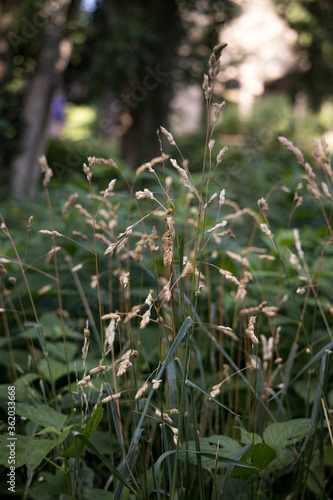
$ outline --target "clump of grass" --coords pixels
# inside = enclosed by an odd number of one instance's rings
[[[1,260],[2,278],[1,310],[12,370],[7,377],[17,389],[17,413],[30,421],[18,424],[20,487],[24,496],[39,496],[57,480],[60,494],[67,494],[69,498],[93,498],[102,487],[107,498],[218,498],[231,498],[232,491],[264,498],[279,487],[283,498],[291,494],[304,498],[313,493],[329,499],[329,471],[323,464],[329,456],[333,438],[330,429],[332,392],[329,364],[333,341],[331,329],[332,303],[331,290],[327,285],[331,247],[332,175],[329,151],[325,140],[315,142],[316,171],[305,161],[301,151],[285,138],[280,139],[305,170],[296,190],[286,228],[271,227],[269,197],[258,188],[258,212],[241,207],[229,198],[227,189],[215,190],[214,176],[227,160],[227,145],[215,149],[214,133],[226,103],[213,103],[214,88],[225,44],[214,47],[203,83],[207,114],[207,128],[200,183],[195,182],[188,164],[171,133],[162,126],[159,133],[160,155],[138,168],[133,181],[128,181],[114,160],[91,157],[82,168],[87,179],[87,198],[72,193],[65,202],[60,219],[55,220],[49,185],[52,173],[45,158],[40,159],[50,224],[38,230],[47,246],[45,265],[29,260],[27,249],[19,249],[1,215],[1,231],[7,243]],[[320,229],[320,249],[314,262],[308,262],[302,243],[302,228],[293,227],[294,213],[301,211],[306,197],[309,204],[318,206],[323,223]],[[38,292],[31,289],[34,274],[45,274],[49,294],[56,298],[49,316],[37,310]],[[94,190],[94,174],[101,164],[110,168],[110,181],[101,193]],[[28,332],[27,345],[33,356],[24,364],[15,345],[23,345]],[[67,311],[73,297],[79,297],[81,307],[76,314]],[[168,156],[163,150],[163,136],[173,149]],[[27,228],[27,242],[34,223],[30,216]],[[21,296],[23,284],[30,303],[25,304]],[[118,179],[128,188],[126,192],[117,190]],[[67,221],[76,222],[69,233]],[[281,487],[281,476],[287,479]]]

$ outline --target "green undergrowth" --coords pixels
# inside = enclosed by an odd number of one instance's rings
[[[327,499],[332,496],[331,473],[333,462],[331,425],[333,398],[331,359],[333,302],[332,279],[332,173],[326,141],[315,141],[314,159],[304,158],[301,151],[283,137],[267,154],[254,145],[226,150],[217,124],[223,119],[223,105],[213,105],[214,84],[222,48],[216,47],[210,60],[210,72],[203,82],[208,120],[200,169],[191,167],[191,157],[162,126],[159,135],[162,155],[131,173],[116,161],[93,156],[84,159],[84,173],[71,172],[71,183],[61,181],[43,158],[44,191],[37,203],[5,207],[1,219],[0,254],[1,278],[0,399],[1,415],[0,458],[3,492],[8,490],[9,450],[8,398],[15,400],[15,493],[19,498],[144,499]]]

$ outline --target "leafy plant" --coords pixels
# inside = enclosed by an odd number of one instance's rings
[[[1,217],[1,307],[3,330],[1,364],[7,370],[0,387],[1,409],[7,410],[8,380],[15,398],[17,447],[16,454],[17,491],[24,498],[201,498],[309,498],[313,495],[329,499],[332,455],[331,411],[333,395],[330,362],[332,346],[331,248],[332,172],[326,140],[315,141],[315,172],[292,142],[282,137],[280,141],[298,162],[289,188],[263,193],[257,186],[258,202],[247,209],[239,205],[236,193],[229,193],[214,180],[227,164],[227,147],[214,153],[214,134],[225,104],[213,104],[214,86],[224,45],[215,46],[203,84],[208,124],[201,172],[191,170],[172,134],[162,127],[158,133],[161,153],[130,175],[112,159],[89,157],[83,168],[87,181],[74,175],[77,191],[61,198],[62,189],[48,190],[52,172],[45,158],[40,158],[48,213],[40,211],[27,222],[25,242],[21,231],[10,227],[17,217],[18,208]],[[8,468],[7,417],[3,414],[0,464]],[[99,169],[111,172],[109,185],[101,191],[93,182]],[[289,202],[289,211],[276,212],[279,206]],[[173,149],[171,158],[165,151],[165,139]]]

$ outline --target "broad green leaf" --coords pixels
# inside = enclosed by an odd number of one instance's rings
[[[269,464],[267,468],[267,472],[280,471],[290,466],[294,461],[296,457],[294,453],[289,449],[287,448],[283,448],[279,450],[278,449],[276,458]]]
[[[113,500],[114,496],[114,494],[108,491],[101,489],[84,487],[82,491],[83,499],[86,500]]]
[[[31,438],[26,449],[26,455],[27,473],[28,477],[38,466],[41,462],[49,453],[52,449],[61,443],[66,439],[68,435],[70,430],[68,428],[66,431],[61,433],[59,437],[55,439],[39,439]]]
[[[24,403],[16,403],[16,411],[18,415],[23,416],[27,418],[33,422],[44,427],[52,427],[58,430],[61,430],[67,420],[67,416],[61,413],[54,410],[46,405],[40,405],[34,406]]]
[[[15,467],[17,468],[22,466],[26,464],[26,449],[30,440],[34,438],[28,436],[18,435],[14,436],[17,438],[15,442]],[[9,442],[10,436],[8,434],[4,434],[0,436],[0,464],[8,468],[9,449],[7,446]]]
[[[229,478],[228,482],[223,488],[223,500],[250,500],[249,491],[249,483],[241,478]],[[224,477],[218,475],[216,485],[218,491],[221,490],[222,484],[223,486]]]
[[[266,444],[267,444],[276,450],[279,450],[295,443],[299,441],[305,437],[308,432],[310,423],[310,419],[300,418],[278,423],[273,423],[267,426],[263,433],[263,438]]]
[[[235,454],[239,452],[242,448],[238,441],[235,440],[227,436],[219,435],[214,435],[207,438],[207,439],[209,443],[214,443],[216,448],[217,447],[217,443],[219,443],[219,455],[224,457],[233,458]]]
[[[255,444],[262,443],[263,441],[261,437],[257,434],[255,433],[249,432],[242,428],[240,428],[241,436],[240,441],[241,443],[246,444],[250,443]]]
[[[266,444],[264,443],[257,443],[259,444],[252,445],[244,454],[241,459],[242,463],[247,463],[255,467],[255,470],[247,470],[235,469],[232,474],[233,477],[250,477],[256,475],[265,470],[270,463],[275,459],[277,454],[275,450]]]
[[[68,487],[66,479],[66,476],[62,470],[56,470],[55,474],[50,473],[52,472],[43,471],[42,478],[42,482],[36,481],[31,488],[29,492],[29,498],[36,500],[51,500],[56,497],[60,495],[64,495],[68,494]]]
[[[90,439],[90,438],[97,427],[103,416],[103,410],[102,403],[100,403],[94,412],[85,426],[79,431],[86,439]],[[67,458],[71,457],[76,458],[75,442],[73,441],[67,450],[64,452],[63,456]],[[82,439],[78,444],[79,455],[81,454],[85,447]]]

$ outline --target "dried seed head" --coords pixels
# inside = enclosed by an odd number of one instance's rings
[[[90,370],[89,373],[92,374],[98,373],[102,371],[106,371],[105,370],[106,367],[102,365],[98,365],[98,366]]]
[[[228,150],[228,147],[226,146],[224,146],[219,152],[217,156],[216,162],[216,166],[218,166],[221,162],[223,157]]]
[[[266,199],[262,198],[260,198],[257,203],[260,208],[262,212],[266,213],[268,210],[268,205]]]
[[[27,231],[29,232],[31,230],[33,222],[33,216],[30,216],[29,219],[27,227]]]
[[[304,166],[304,158],[302,153],[298,148],[293,145],[293,143],[284,137],[280,136],[278,139],[282,145],[288,149],[290,151],[294,153],[299,163],[303,166]]]
[[[172,145],[176,146],[176,144],[173,137],[171,133],[167,131],[164,127],[161,126],[160,129],[163,134],[167,137],[169,143]]]
[[[121,397],[121,393],[116,393],[111,395],[110,395],[106,397],[102,400],[102,403],[108,403],[108,402],[116,400],[120,398]]]
[[[170,283],[170,279],[167,284],[163,287],[162,291],[164,294],[164,300],[168,302],[169,301],[171,300],[171,296]]]
[[[163,421],[167,422],[168,424],[173,425],[173,421],[166,412],[163,412],[163,415],[162,412],[158,409],[156,409],[155,412],[156,416],[160,418],[163,418]]]
[[[261,223],[260,226],[261,231],[265,234],[272,240],[274,239],[274,235],[273,234],[265,223]]]
[[[209,79],[207,75],[205,74],[204,73],[204,78],[203,80],[202,87],[204,91],[205,99],[208,100],[211,93],[212,89],[209,85]]]
[[[209,59],[209,76],[211,80],[215,80],[216,77],[220,70],[220,60],[222,53],[223,49],[228,45],[226,43],[223,43],[219,44],[214,47]]]
[[[144,191],[137,191],[135,194],[136,198],[139,199],[145,199],[147,198],[152,199],[154,198],[153,193],[146,188],[145,187]]]
[[[67,214],[72,206],[74,205],[79,195],[78,193],[73,193],[75,194],[70,195],[65,205],[64,210],[64,214]]]
[[[147,382],[145,382],[142,387],[138,390],[135,396],[135,398],[136,400],[140,398],[144,393],[147,390],[148,386]]]
[[[227,225],[227,221],[226,220],[222,221],[223,222],[217,224],[212,228],[206,231],[209,233],[216,231],[218,229],[225,227]]]
[[[214,112],[213,119],[213,123],[216,124],[219,120],[222,112],[225,107],[226,104],[224,100],[222,103],[218,104],[219,103],[214,103],[213,106]]]
[[[150,320],[151,313],[151,309],[149,308],[144,314],[140,323],[140,329],[143,329],[149,324]]]
[[[88,376],[85,376],[82,380],[78,381],[78,385],[81,387],[86,386],[90,379],[90,375],[86,375]]]
[[[47,162],[45,155],[44,155],[39,158],[39,162],[41,171],[44,175],[43,184],[44,187],[47,187],[53,175],[53,171],[50,168]]]
[[[180,276],[180,277],[184,278],[190,276],[193,272],[193,264],[188,260],[186,260],[186,263]]]
[[[153,304],[154,302],[154,292],[151,288],[150,291],[146,299],[145,300],[145,304],[147,304],[150,308]]]
[[[112,196],[114,188],[116,181],[116,179],[112,179],[109,184],[107,189],[103,192],[102,193],[104,198]]]
[[[153,386],[153,390],[154,388],[155,390],[159,388],[161,384],[162,380],[158,380],[154,379],[152,381]]]
[[[219,196],[219,204],[220,206],[224,204],[225,202],[225,189],[222,189]]]
[[[255,336],[254,331],[254,326],[256,319],[256,317],[254,316],[250,316],[248,324],[248,328],[246,330],[247,335],[249,336],[252,342],[258,344],[259,342],[258,338]]]
[[[117,373],[117,376],[121,376],[126,373],[127,369],[132,366],[132,364],[129,360],[129,357],[122,357]]]

